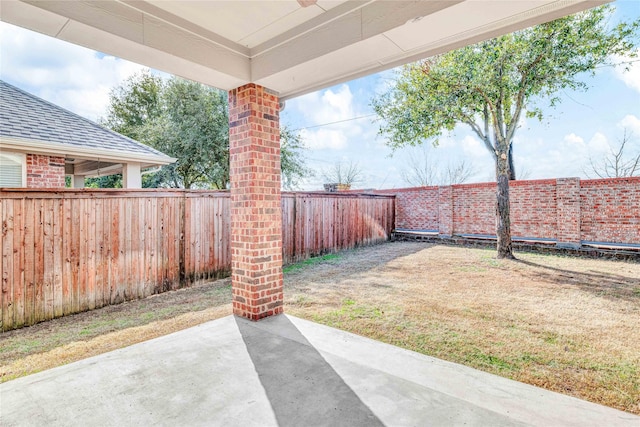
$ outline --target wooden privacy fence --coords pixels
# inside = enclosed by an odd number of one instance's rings
[[[179,288],[195,282],[228,275],[230,268],[230,200],[227,192],[171,190],[0,190],[1,251],[0,274],[2,284],[0,330],[4,331],[71,314]],[[313,193],[284,193],[282,197],[283,213],[283,249],[285,263],[315,255],[388,239],[394,224],[394,197]]]

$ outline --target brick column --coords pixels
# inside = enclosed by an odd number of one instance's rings
[[[559,247],[572,248],[578,248],[581,246],[580,223],[580,178],[561,178],[556,180],[557,221],[557,241],[556,245]]]
[[[438,189],[438,224],[439,236],[442,238],[447,238],[452,237],[454,225],[453,222],[453,191],[452,186],[440,186]]]
[[[283,312],[282,237],[282,222],[280,184],[279,100],[277,95],[258,85],[249,84],[229,91],[229,131],[231,198],[231,248],[233,311],[236,315],[256,320]]]

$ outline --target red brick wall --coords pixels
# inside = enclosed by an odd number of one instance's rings
[[[551,239],[555,239],[557,231],[557,222],[556,180],[521,181],[510,182],[510,205],[512,218],[511,233],[513,237],[533,237]],[[495,183],[490,186],[495,200]],[[489,234],[496,234],[494,230]]]
[[[495,234],[495,206],[496,199],[495,190],[496,184],[492,183],[477,184],[457,185],[453,186],[453,234]]]
[[[581,241],[610,242],[640,244],[640,177],[630,178],[592,180],[581,181],[577,178],[510,182],[512,236],[516,238],[531,238],[556,239],[558,244],[579,245]],[[495,235],[495,183],[455,185],[451,187],[424,187],[381,191],[385,194],[396,194],[396,228],[415,230],[438,230],[440,235],[482,234]],[[452,207],[452,221],[447,220]]]
[[[438,187],[419,187],[389,191],[389,194],[396,194],[396,223],[395,227],[399,229],[428,230],[438,230],[438,210],[432,208],[438,204]]]
[[[581,243],[580,228],[581,207],[580,204],[580,178],[563,178],[557,180],[556,185],[557,215],[557,241],[564,246],[570,246],[579,247]]]
[[[282,216],[280,182],[279,98],[261,86],[249,84],[229,92],[229,125],[231,200],[231,256],[233,307],[234,314],[254,320],[283,312],[282,234]]]
[[[27,176],[27,188],[58,188],[65,187],[65,162],[64,157],[47,156],[43,155],[27,154],[26,158]]]
[[[640,177],[624,178],[597,180],[585,180],[580,182],[580,209],[581,240],[586,241],[634,243],[640,243]]]

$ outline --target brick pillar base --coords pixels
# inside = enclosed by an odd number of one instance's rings
[[[229,128],[231,199],[231,257],[233,305],[234,314],[255,320],[283,312],[282,237],[282,224],[280,182],[279,98],[264,88],[254,84],[248,84],[229,92]]]
[[[580,222],[580,178],[561,178],[556,180],[557,221],[557,241],[556,245],[559,247],[572,248],[579,248],[581,245]]]

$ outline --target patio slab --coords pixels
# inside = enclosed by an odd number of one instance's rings
[[[230,316],[166,336],[5,383],[0,385],[0,426],[178,425],[309,426],[315,425],[346,426],[448,426],[452,425],[513,426],[528,425],[553,426],[640,426],[640,417],[482,372],[474,369],[430,357],[287,315],[280,315],[256,323]]]

